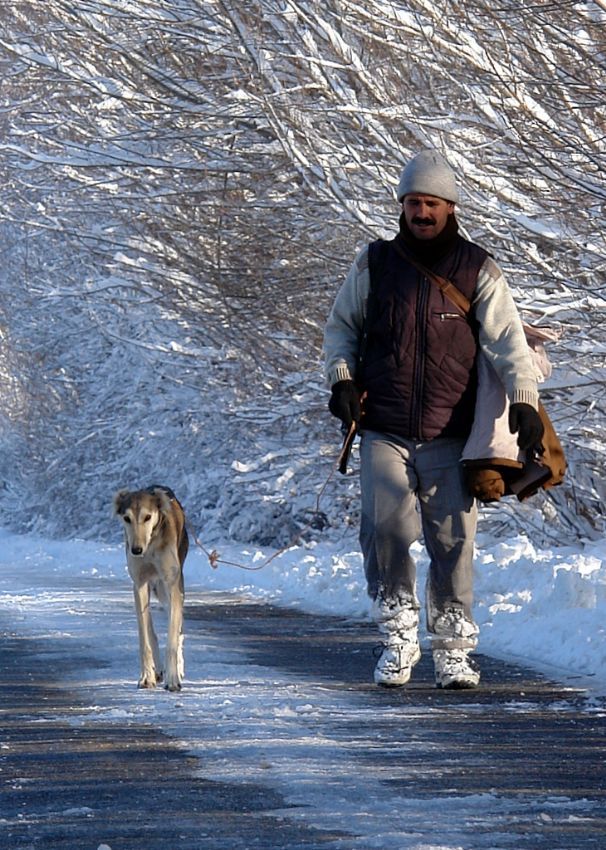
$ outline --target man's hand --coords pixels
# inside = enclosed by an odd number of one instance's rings
[[[540,454],[545,451],[541,442],[544,432],[544,427],[538,412],[530,405],[522,402],[511,404],[509,412],[509,429],[512,434],[517,432],[518,436],[517,441],[519,447],[523,450],[532,450]]]
[[[353,422],[359,423],[361,414],[360,395],[354,381],[350,380],[343,380],[336,383],[332,386],[332,393],[329,403],[329,409],[332,414],[343,422],[348,430]]]

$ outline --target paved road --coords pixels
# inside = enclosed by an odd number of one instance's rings
[[[606,707],[599,701],[546,680],[531,671],[480,656],[484,685],[476,692],[435,691],[429,659],[424,656],[409,687],[396,690],[381,690],[370,684],[375,636],[370,626],[209,595],[187,608],[186,630],[191,637],[199,631],[229,638],[251,665],[288,673],[305,688],[306,681],[321,686],[326,710],[315,720],[317,736],[343,746],[360,770],[386,797],[419,802],[426,798],[425,824],[415,821],[411,829],[418,839],[395,839],[394,848],[447,846],[426,840],[429,835],[448,836],[451,817],[454,839],[449,849],[508,848],[535,850],[602,850],[606,845]],[[204,777],[198,761],[152,724],[86,719],[81,693],[68,684],[68,657],[59,639],[35,641],[5,627],[0,638],[3,676],[0,688],[0,847],[4,850],[89,850],[107,844],[114,850],[190,850],[351,848],[355,844],[350,834],[313,824],[313,818],[289,816],[289,804],[272,782],[223,782]],[[456,821],[458,800],[464,801],[466,824]],[[88,664],[100,666],[98,654]]]

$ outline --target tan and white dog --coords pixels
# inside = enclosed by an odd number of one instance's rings
[[[172,490],[160,485],[153,485],[145,489],[135,491],[121,490],[116,493],[113,501],[115,514],[121,518],[123,524],[128,571],[134,583],[134,598],[138,623],[141,669],[138,687],[151,689],[164,678],[166,690],[179,691],[184,673],[182,632],[184,593],[183,566],[189,546],[183,509]],[[152,622],[150,606],[152,592],[156,593],[160,601],[168,610],[168,629],[164,670],[161,661],[157,637]]]

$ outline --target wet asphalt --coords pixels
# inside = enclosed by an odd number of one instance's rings
[[[377,719],[370,731],[349,714],[336,710],[334,719],[318,721],[329,725],[331,738],[351,746],[365,772],[374,768],[387,793],[424,798],[439,822],[439,799],[493,794],[508,802],[509,816],[494,846],[533,850],[604,850],[606,846],[606,703],[582,689],[555,683],[531,670],[480,655],[482,686],[476,691],[440,691],[433,688],[431,660],[426,652],[407,688],[385,690],[371,684],[375,635],[371,625],[242,601],[211,598],[186,607],[186,631],[223,631],[239,644],[250,663],[287,672],[301,681],[321,682],[336,708],[353,694],[365,710],[376,708]],[[199,762],[151,724],[115,721],[86,721],[82,694],[69,684],[69,661],[60,639],[44,640],[24,636],[0,623],[2,678],[0,685],[0,850],[95,850],[104,844],[115,850],[207,850],[348,848],[348,835],[304,825],[301,818],[288,818],[288,805],[277,788],[244,781],[233,784],[201,778]],[[468,847],[491,847],[490,818],[481,820]],[[414,728],[398,720],[396,708],[415,709]],[[436,833],[443,835],[446,827],[441,822]],[[570,817],[570,801],[577,805]],[[398,769],[406,758],[407,770]]]

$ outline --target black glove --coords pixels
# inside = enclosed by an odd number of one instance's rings
[[[540,454],[544,453],[544,449],[541,442],[544,432],[544,427],[538,412],[529,404],[520,402],[511,404],[509,412],[509,428],[511,433],[518,433],[517,443],[521,450],[527,450],[531,449]]]
[[[330,412],[344,423],[345,427],[349,429],[353,421],[358,423],[361,415],[360,395],[354,381],[350,380],[340,380],[332,386],[332,394],[328,404]]]

